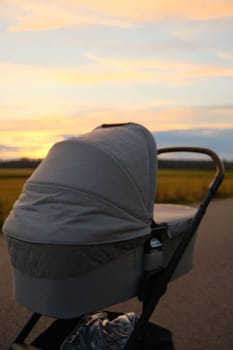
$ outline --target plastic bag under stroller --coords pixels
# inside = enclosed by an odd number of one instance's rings
[[[137,318],[135,314],[133,313],[122,314],[110,320],[107,313],[102,311],[102,312],[91,314],[86,315],[81,318],[76,327],[67,338],[64,342],[60,348],[60,350],[123,350],[126,344],[129,337],[132,332]]]
[[[59,319],[55,321],[41,334],[33,341],[27,350],[35,350],[41,349],[46,350],[124,350],[126,345],[138,319],[135,313],[121,313],[105,310],[100,312],[85,315],[77,319],[65,320]],[[147,350],[174,350],[172,335],[170,331],[162,327],[149,322],[138,347]],[[10,350],[26,350],[15,343]]]

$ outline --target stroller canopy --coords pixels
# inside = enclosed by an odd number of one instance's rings
[[[22,193],[13,208],[4,225],[4,232],[10,237],[36,243],[93,245],[128,240],[145,236],[150,234],[150,220],[153,216],[153,206],[155,193],[156,149],[154,138],[148,130],[137,124],[130,123],[115,125],[104,125],[87,134],[60,142],[53,146],[46,157],[25,184]]]

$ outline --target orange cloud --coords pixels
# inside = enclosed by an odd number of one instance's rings
[[[98,2],[92,4],[95,6],[83,6],[83,2],[64,1],[56,1],[52,0],[48,3],[47,1],[19,0],[8,0],[11,4],[11,8],[14,7],[14,12],[9,14],[11,18],[13,17],[16,23],[14,25],[10,25],[8,29],[12,32],[19,31],[32,31],[51,30],[55,29],[77,27],[91,25],[98,25],[127,26],[128,24],[125,19],[110,17],[100,13],[96,13],[96,8],[98,8]]]
[[[25,88],[29,90],[33,87],[66,86],[83,86],[87,85],[92,86],[100,84],[111,84],[111,85],[124,83],[129,84],[141,83],[173,85],[189,85],[201,79],[206,79],[218,77],[233,77],[233,68],[229,68],[221,65],[179,62],[160,60],[151,60],[144,59],[136,60],[99,57],[92,55],[88,55],[89,63],[78,68],[49,67],[20,65],[4,62],[0,62],[1,79],[0,84],[5,88],[14,86],[18,89]]]
[[[115,0],[110,1],[106,0],[86,0],[84,3],[83,0],[62,0],[58,1],[52,0],[48,1],[22,0],[5,0],[5,5],[2,12],[9,18],[13,19],[15,23],[9,27],[9,31],[33,31],[46,30],[87,25],[99,25],[126,26],[141,22],[152,21],[169,18],[183,18],[207,20],[216,18],[229,17],[233,15],[233,3],[225,0],[200,0],[192,1],[182,0],[178,1],[170,0],[160,0],[156,1],[146,0],[142,1],[136,0],[127,0],[123,1]]]
[[[233,5],[231,2],[222,0],[199,0],[193,1],[181,0],[177,1],[171,0],[160,0],[154,1],[148,0],[140,1],[130,0],[122,1],[112,0],[114,1],[102,0],[99,1],[85,0],[85,7],[94,10],[98,13],[103,13],[106,15],[125,17],[135,22],[151,21],[164,18],[171,17],[199,19],[208,19],[233,16]],[[74,0],[71,3],[82,4],[82,0],[78,1]]]
[[[76,136],[90,131],[103,123],[115,123],[134,122],[142,124],[152,131],[173,130],[184,130],[194,128],[233,128],[232,117],[232,108],[228,110],[220,107],[216,108],[174,108],[169,108],[152,109],[146,108],[141,109],[137,108],[119,109],[102,108],[77,112],[75,117],[71,117],[67,115],[62,116],[58,115],[40,117],[28,119],[25,118],[8,120],[7,119],[1,120],[1,127],[0,134],[1,144],[5,146],[18,148],[17,152],[5,152],[5,157],[20,157],[24,156],[38,158],[43,158],[54,143],[63,139],[68,135]]]

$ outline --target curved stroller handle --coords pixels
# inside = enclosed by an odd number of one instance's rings
[[[186,249],[195,234],[198,227],[205,213],[207,207],[212,197],[216,192],[223,180],[224,176],[224,167],[222,162],[216,153],[210,149],[197,147],[189,147],[183,146],[181,147],[173,147],[161,148],[157,150],[157,154],[176,152],[188,152],[199,153],[207,155],[213,160],[217,171],[215,176],[203,201],[200,205],[196,214],[191,223],[189,232],[180,243],[171,258],[166,268],[158,273],[153,273],[149,276],[147,289],[150,297],[146,299],[142,299],[143,303],[143,311],[132,333],[124,350],[129,350],[133,349],[136,350],[141,349],[139,344],[142,344],[144,334],[151,315],[163,294],[166,293],[167,285]]]
[[[215,166],[216,170],[216,174],[212,182],[209,187],[210,190],[213,196],[216,192],[222,182],[224,178],[224,167],[223,163],[217,154],[213,151],[207,148],[198,147],[192,146],[194,147],[188,146],[179,146],[177,147],[168,147],[160,148],[156,151],[158,155],[166,153],[182,152],[193,153],[200,153],[198,154],[208,155],[212,160]]]
[[[216,193],[224,178],[224,166],[221,160],[217,154],[213,151],[207,148],[195,147],[190,147],[183,146],[179,147],[171,147],[158,149],[158,154],[166,153],[171,152],[191,152],[204,154],[209,156],[213,161],[215,165],[216,169],[216,173],[214,178],[209,186],[209,190],[203,200],[200,204],[196,214],[192,221],[190,232],[180,244],[177,249],[170,261],[166,269],[167,276],[171,277],[174,271],[186,248],[190,242],[196,231],[201,221],[212,198]]]

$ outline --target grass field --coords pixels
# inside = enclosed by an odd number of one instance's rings
[[[201,201],[208,189],[208,187],[214,176],[214,172],[206,170],[159,170],[158,175],[157,185],[156,202],[173,203],[196,203]],[[20,194],[23,184],[33,171],[32,169],[0,169],[0,223],[1,225],[11,209],[13,204]],[[233,171],[227,171],[225,174],[225,179],[218,192],[216,197],[233,197]]]
[[[208,188],[213,179],[215,175],[215,171],[205,170],[177,170],[172,169],[168,170],[159,170],[159,174],[158,178],[157,189],[156,202],[185,203],[195,203],[201,201],[204,197],[208,190]],[[220,198],[227,197],[233,197],[233,171],[231,170],[225,172],[225,177],[223,182],[216,195],[216,197]]]
[[[24,183],[28,177],[29,177],[32,172],[32,169],[0,169],[0,225],[3,222],[11,209],[13,204],[16,200],[20,194]]]

